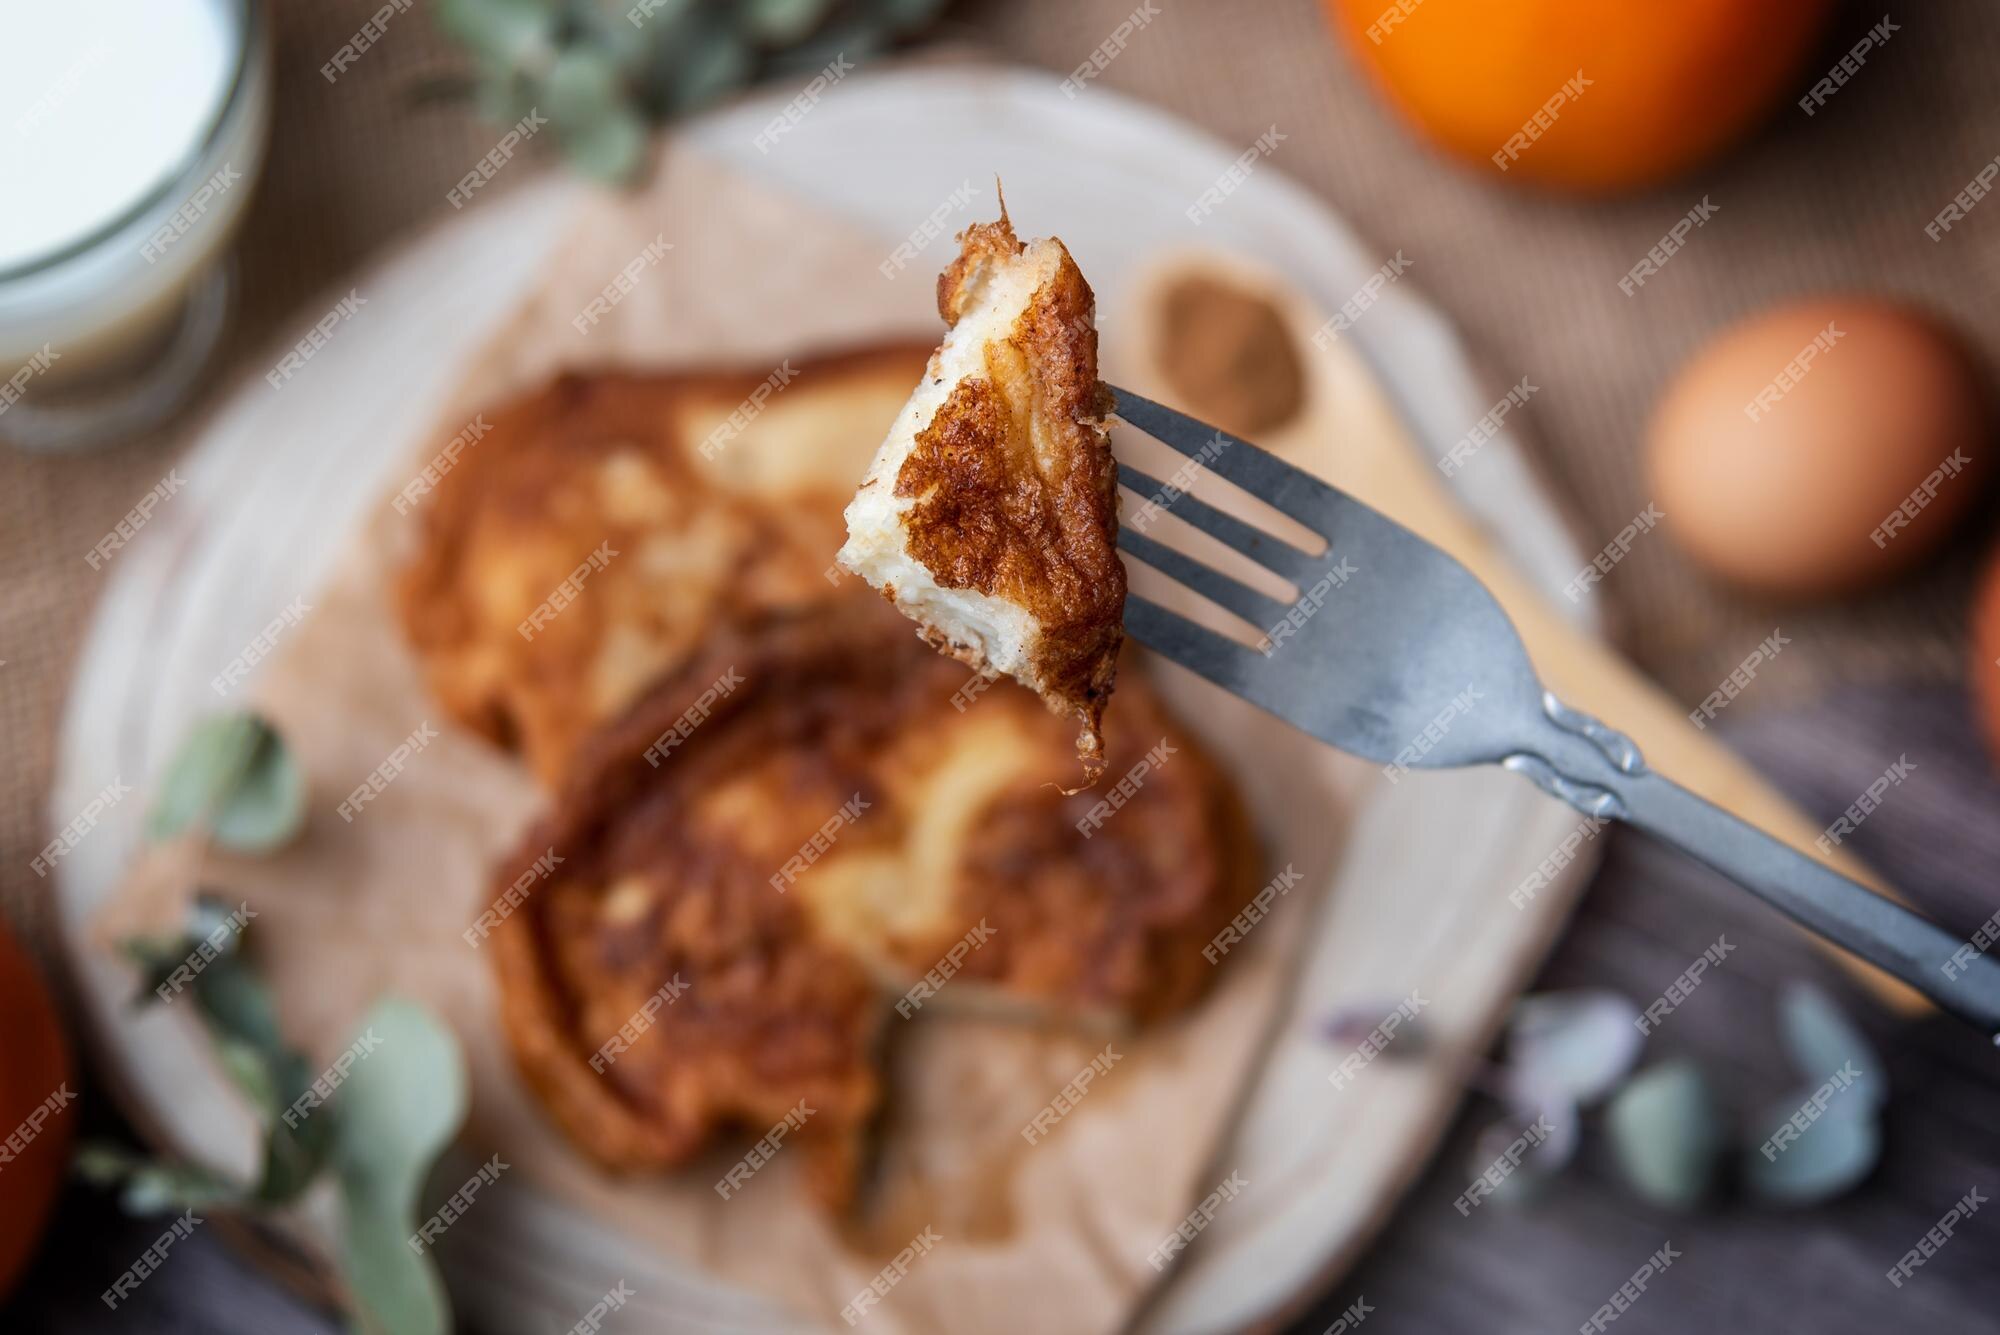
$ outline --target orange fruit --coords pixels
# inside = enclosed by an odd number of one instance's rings
[[[30,958],[4,925],[0,925],[0,1017],[4,1017],[5,1039],[0,1045],[0,1300],[5,1298],[31,1258],[64,1179],[72,1136],[78,1117],[69,1055],[55,1006]]]
[[[1794,88],[1831,8],[1830,0],[1683,0],[1659,5],[1621,0],[1323,0],[1333,22],[1400,112],[1440,147],[1493,175],[1583,192],[1605,192],[1662,182],[1694,167],[1743,133],[1781,96]]]

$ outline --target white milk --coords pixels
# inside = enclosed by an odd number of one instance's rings
[[[190,292],[207,292],[212,310],[222,288],[216,261],[253,191],[268,122],[268,55],[256,31],[262,13],[245,0],[0,0],[0,392],[24,365],[33,371],[26,394],[97,374],[124,374],[182,322]],[[0,415],[0,439],[8,436],[9,421]]]
[[[8,0],[0,5],[0,180],[5,182],[6,208],[0,208],[0,272],[43,258],[113,221],[185,169],[220,110],[235,69],[237,37],[216,0]]]

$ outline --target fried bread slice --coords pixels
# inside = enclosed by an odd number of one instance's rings
[[[630,704],[655,675],[683,660],[717,624],[827,599],[841,532],[839,513],[855,476],[892,421],[929,349],[888,343],[829,357],[787,360],[772,372],[720,370],[567,374],[480,417],[488,428],[414,504],[420,533],[398,589],[401,618],[433,691],[457,720],[523,757],[552,786],[583,735]]]
[[[1101,774],[1105,763],[1101,719],[1114,685],[1127,580],[1116,550],[1116,470],[1105,426],[1112,398],[1098,379],[1093,295],[1064,245],[1054,238],[1021,243],[1003,207],[999,221],[971,226],[960,237],[961,253],[938,281],[938,310],[949,329],[845,510],[848,537],[838,558],[918,624],[927,642],[979,670],[1013,677],[1037,692],[1052,710],[1075,717],[1087,782]]]
[[[492,935],[506,1030],[524,1077],[579,1149],[617,1170],[671,1168],[732,1131],[758,1137],[803,1101],[814,1112],[796,1131],[820,1199],[837,1206],[852,1194],[881,1085],[873,1050],[882,1025],[944,1009],[936,1003],[986,991],[1064,1018],[1079,1012],[1153,1020],[1197,999],[1216,972],[1200,952],[1252,891],[1255,853],[1233,791],[1136,678],[1115,701],[1113,762],[1130,766],[1151,755],[1151,771],[1115,812],[1089,794],[1065,797],[1051,780],[1074,764],[1066,723],[1007,681],[967,701],[963,671],[926,648],[888,608],[871,599],[790,614],[725,632],[584,745],[552,812],[497,874],[498,888],[547,872]],[[652,1008],[642,1033],[631,1024],[677,978],[686,991]],[[631,1037],[612,1062],[591,1062],[621,1032]]]

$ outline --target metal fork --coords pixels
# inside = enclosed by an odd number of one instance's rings
[[[1323,538],[1328,549],[1317,557],[1123,463],[1121,482],[1303,591],[1290,605],[1129,528],[1120,533],[1121,550],[1268,633],[1262,648],[1248,647],[1136,595],[1128,598],[1124,624],[1134,639],[1336,748],[1397,770],[1499,764],[1592,817],[1626,821],[1709,865],[1807,927],[1880,967],[2000,1041],[2000,961],[1976,951],[1929,920],[1842,876],[1652,771],[1630,738],[1562,702],[1544,688],[1511,621],[1478,578],[1447,553],[1349,495],[1242,440],[1114,385],[1118,417],[1255,496]]]

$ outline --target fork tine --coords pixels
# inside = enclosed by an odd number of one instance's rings
[[[1289,605],[1131,529],[1120,529],[1117,546],[1122,550],[1256,626],[1260,631],[1285,613]]]
[[[1117,416],[1179,452],[1202,463],[1209,470],[1233,482],[1324,537],[1325,502],[1340,492],[1253,444],[1117,386],[1110,386],[1115,396]]]
[[[1232,692],[1251,698],[1243,688],[1264,661],[1263,655],[1137,595],[1127,595],[1124,624],[1129,635],[1141,643]]]
[[[1120,482],[1153,504],[1200,529],[1272,571],[1294,581],[1323,564],[1322,559],[1312,557],[1267,532],[1216,509],[1181,489],[1171,500],[1158,500],[1170,490],[1164,483],[1141,470],[1121,462],[1117,465]]]

